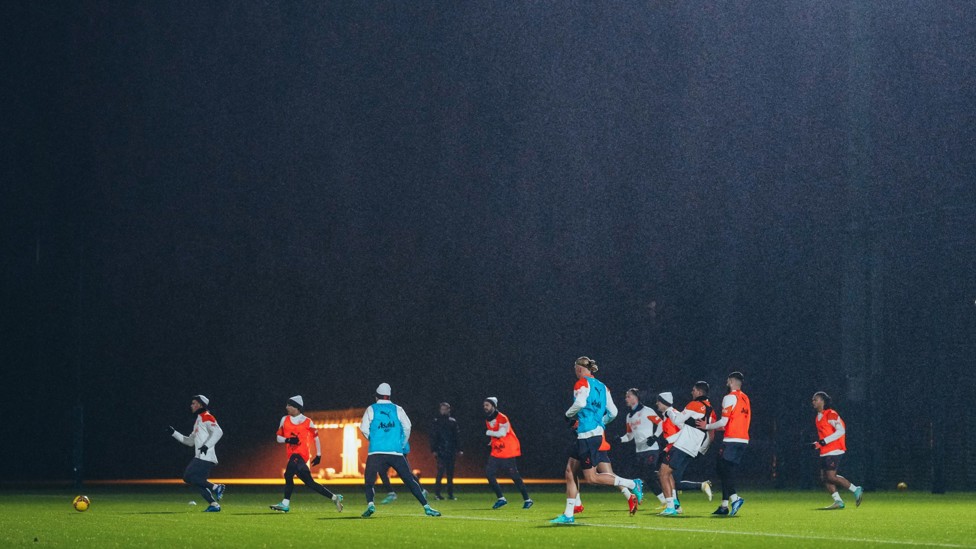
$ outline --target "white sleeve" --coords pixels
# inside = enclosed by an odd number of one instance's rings
[[[838,439],[844,435],[846,431],[842,423],[838,420],[831,420],[827,423],[834,427],[835,431],[823,439],[826,444],[828,444]]]
[[[672,422],[680,429],[687,427],[687,421],[690,419],[699,419],[704,418],[704,414],[687,408],[681,412],[677,412],[673,407],[669,407],[666,411],[667,415],[671,418]]]
[[[314,438],[315,440],[316,452],[316,456],[321,456],[321,445],[320,438],[316,431],[316,434]]]
[[[509,422],[498,422],[498,430],[487,430],[486,433],[489,437],[502,438],[508,434],[510,427]]]
[[[619,438],[620,442],[625,443],[635,439],[635,433],[631,430],[632,429],[628,421],[627,427],[627,431],[624,435]]]
[[[286,439],[282,436],[280,434],[276,434],[276,439],[278,443],[284,443]],[[279,424],[279,432],[280,432],[284,425],[285,420],[287,416],[283,416]]]
[[[172,435],[175,439],[185,445],[189,446],[193,446],[194,444],[192,437],[185,436],[177,431],[175,431]]]
[[[367,407],[366,411],[365,411],[361,422],[360,429],[364,437],[368,440],[370,435],[370,424],[372,420],[372,407]]]
[[[611,394],[608,389],[606,392],[606,401],[607,413],[603,421],[604,425],[608,424],[616,418],[618,414],[618,410],[612,398]]]
[[[209,425],[207,427],[208,437],[203,445],[204,445],[211,449],[216,445],[223,436],[223,432],[220,426],[214,421],[213,423],[209,422],[204,423]]]
[[[404,437],[404,441],[408,441],[412,430],[412,425],[408,417],[402,407],[397,404],[397,414],[403,428]]]
[[[715,422],[710,423],[706,426],[706,430],[710,431],[715,430],[724,430],[729,420],[728,416],[725,412],[725,410],[729,410],[735,406],[737,402],[737,397],[731,393],[723,397],[722,404],[723,416]]]
[[[574,401],[570,408],[565,412],[565,416],[570,417],[574,416],[582,409],[586,406],[586,402],[589,395],[589,385],[585,385],[574,391]]]

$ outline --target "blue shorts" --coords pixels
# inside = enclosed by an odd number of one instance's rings
[[[603,435],[596,436],[583,439],[577,439],[576,444],[576,456],[570,456],[576,458],[580,463],[582,470],[592,468],[603,462],[610,462],[607,452],[598,450],[603,443]]]
[[[734,464],[739,464],[748,446],[746,443],[734,442],[725,442],[723,441],[718,454],[719,458]]]

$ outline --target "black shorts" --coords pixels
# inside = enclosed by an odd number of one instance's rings
[[[592,468],[603,462],[610,462],[607,452],[598,450],[603,443],[603,436],[599,435],[583,439],[577,439],[576,444],[576,459],[578,459],[582,470]]]
[[[838,455],[822,456],[819,457],[820,464],[820,469],[823,471],[838,471],[842,462],[843,454]]]
[[[739,464],[748,446],[746,443],[734,442],[725,442],[723,441],[719,450],[719,459],[723,459],[734,464]]]
[[[664,458],[663,463],[669,466],[672,470],[672,476],[676,483],[680,482],[683,478],[684,473],[688,466],[694,458],[681,450],[673,447],[666,455]]]

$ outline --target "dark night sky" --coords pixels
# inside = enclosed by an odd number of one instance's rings
[[[722,3],[367,3],[19,2],[3,7],[3,196],[0,342],[5,416],[0,462],[0,480],[70,478],[74,403],[85,404],[85,465],[90,478],[174,476],[190,455],[162,433],[165,425],[189,426],[188,396],[204,392],[228,434],[218,449],[224,474],[248,470],[248,450],[272,437],[285,397],[301,392],[312,409],[364,406],[379,382],[388,381],[414,421],[424,425],[441,399],[454,402],[471,446],[483,444],[478,412],[483,396],[497,395],[522,437],[527,475],[558,475],[567,434],[558,415],[569,403],[574,358],[593,356],[620,404],[627,386],[684,393],[701,377],[718,386],[731,369],[743,369],[755,407],[756,477],[774,452],[791,483],[807,474],[793,443],[812,431],[808,396],[819,389],[859,402],[849,357],[873,348],[868,403],[895,411],[914,395],[941,399],[945,385],[917,382],[962,377],[974,366],[976,278],[976,8],[971,2],[849,3],[796,1]],[[850,336],[864,291],[871,296],[868,328]]]

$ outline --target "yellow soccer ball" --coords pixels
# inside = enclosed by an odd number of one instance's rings
[[[908,486],[907,483],[903,482],[899,482],[896,487],[897,487],[898,490],[902,491],[907,490]]]
[[[74,498],[72,502],[74,509],[79,512],[83,512],[89,509],[91,502],[87,496],[83,495],[79,495]]]

